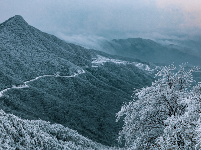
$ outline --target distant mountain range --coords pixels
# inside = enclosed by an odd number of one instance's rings
[[[183,45],[182,47],[182,43],[180,40],[180,44],[176,45],[177,44],[167,44],[163,45],[157,42],[153,41],[149,39],[135,38],[129,38],[127,39],[116,39],[109,41],[105,40],[100,42],[100,46],[101,46],[103,51],[108,52],[108,53],[122,56],[135,58],[139,59],[143,61],[162,64],[170,64],[174,63],[175,65],[179,65],[183,63],[188,62],[190,66],[191,65],[201,66],[201,55],[197,55],[201,53],[201,47],[197,44],[196,50],[192,50],[193,49],[195,49],[192,45],[192,41],[185,42],[184,40]],[[173,42],[177,43],[179,43],[174,40],[172,40]],[[191,45],[188,46],[187,47],[188,43],[191,43]],[[193,47],[190,49],[191,46]],[[171,40],[168,41],[171,42]],[[197,53],[194,52],[197,51]]]
[[[158,42],[164,45],[175,48],[181,51],[194,56],[199,57],[201,58],[201,38],[200,36],[197,36],[193,37],[189,39],[186,38],[182,39],[161,39],[156,42]]]
[[[94,141],[110,146],[117,145],[117,141],[118,133],[122,127],[123,122],[115,123],[115,114],[120,110],[123,103],[130,101],[134,88],[141,88],[150,85],[154,79],[153,74],[158,67],[153,64],[143,62],[138,59],[140,59],[148,61],[156,57],[161,61],[163,60],[153,48],[148,54],[147,51],[149,50],[145,44],[149,44],[151,48],[156,46],[158,51],[162,46],[158,45],[150,40],[135,39],[119,40],[114,40],[112,44],[106,43],[114,50],[116,54],[121,54],[123,56],[117,56],[106,54],[106,53],[90,49],[86,49],[80,46],[63,41],[54,36],[43,32],[31,26],[20,16],[14,16],[0,25],[0,108],[7,113],[11,113],[23,119],[31,119],[29,120],[41,119],[53,123],[57,123],[78,131],[78,133]],[[133,53],[137,59],[124,57],[128,51],[131,57]],[[177,59],[179,55],[176,51],[174,54]],[[136,52],[132,52],[132,47],[136,48]],[[164,50],[159,53],[163,55]],[[193,59],[196,63],[199,60]],[[186,56],[183,52],[181,56]],[[122,50],[125,45],[125,51]],[[167,55],[170,53],[164,53]]]

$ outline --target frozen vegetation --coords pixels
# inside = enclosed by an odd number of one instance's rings
[[[0,149],[15,150],[17,149],[22,150],[28,149],[49,150],[88,150],[103,149],[108,150],[117,149],[119,148],[105,146],[101,144],[92,141],[80,135],[75,131],[63,126],[59,124],[50,124],[50,122],[48,122],[40,120],[24,120],[11,114],[7,114],[2,110],[0,110]]]
[[[120,118],[120,117],[125,115],[123,128],[119,134],[119,142],[125,139],[125,146],[129,149],[158,149],[165,150],[180,149],[184,150],[195,149],[201,149],[201,111],[200,113],[201,105],[201,86],[199,82],[198,85],[192,87],[191,84],[193,81],[192,72],[196,71],[199,68],[194,68],[187,71],[183,70],[185,65],[179,66],[181,67],[179,71],[175,72],[176,67],[172,66],[167,67],[163,67],[161,71],[156,74],[156,77],[162,77],[152,83],[152,86],[143,88],[135,91],[132,101],[123,105],[121,109],[117,114],[117,122]]]
[[[1,67],[0,74],[0,143],[0,148],[5,149],[104,149],[119,149],[118,146],[129,150],[140,149],[200,149],[201,137],[201,124],[200,120],[201,98],[201,87],[200,83],[194,86],[190,85],[193,81],[192,74],[197,68],[192,68],[188,71],[184,70],[184,66],[177,72],[175,66],[161,67],[143,62],[137,59],[114,56],[98,51],[88,49],[69,43],[67,43],[51,35],[44,33],[33,27],[28,25],[21,16],[16,16],[0,24],[0,63]],[[159,49],[164,48],[159,45],[149,40],[137,39],[127,39],[129,40],[117,41],[123,43],[128,42],[131,50],[133,47],[139,50],[139,56],[146,54],[146,60],[158,58],[163,62],[167,55],[158,55]],[[161,70],[156,75],[156,81],[154,82],[153,74],[157,69]],[[177,53],[172,59],[179,56],[186,56],[182,58],[187,58],[186,54]],[[139,89],[134,92],[132,102],[130,97],[133,92],[133,88]],[[193,64],[201,61],[192,57]],[[146,49],[147,44],[151,46],[152,50]],[[115,113],[117,112],[117,122],[115,122]],[[116,138],[123,144],[118,145]],[[124,116],[124,120],[118,121]],[[157,51],[154,47],[158,47]]]
[[[124,123],[122,122],[115,123],[115,113],[119,111],[124,101],[131,101],[130,95],[133,93],[133,88],[141,88],[145,86],[150,85],[153,78],[152,74],[147,73],[147,71],[140,69],[133,64],[122,64],[122,62],[142,62],[136,59],[110,55],[99,51],[84,48],[74,44],[63,41],[52,35],[43,32],[31,26],[20,16],[15,16],[0,24],[0,67],[0,108],[5,112],[19,117],[24,119],[35,120],[39,119],[53,123],[56,123],[77,131],[81,135],[90,139],[95,142],[110,146],[118,146],[117,136],[119,131]],[[96,68],[91,66],[95,66],[93,58],[97,58],[101,56],[108,61]],[[113,63],[116,59],[120,63]]]

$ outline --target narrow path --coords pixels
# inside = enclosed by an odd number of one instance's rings
[[[86,72],[83,70],[78,70],[78,73],[73,74],[75,75],[67,76],[60,76],[58,73],[54,75],[47,75],[39,76],[35,78],[28,81],[26,81],[22,84],[24,85],[20,85],[18,86],[12,85],[12,87],[11,88],[7,88],[1,91],[0,92],[0,97],[1,97],[5,96],[3,94],[9,90],[12,89],[17,89],[28,88],[30,87],[26,84],[30,84],[29,83],[37,80],[41,78],[48,77],[55,77],[68,78],[75,77],[79,75],[80,74],[82,74]]]

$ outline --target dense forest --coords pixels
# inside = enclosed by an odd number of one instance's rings
[[[191,66],[200,63],[199,58],[195,56],[190,56],[191,63],[186,63],[176,67],[182,61],[188,58],[188,54],[179,52],[174,49],[168,49],[150,40],[137,39],[117,40],[112,40],[117,44],[109,45],[117,50],[114,55],[68,43],[52,35],[43,32],[31,26],[20,16],[15,16],[0,24],[0,132],[0,148],[5,149],[137,149],[201,149],[200,141],[201,137],[200,109],[201,103],[201,88],[200,79],[200,75],[199,68]],[[168,61],[163,62],[170,51],[174,51],[172,59],[181,56],[175,65],[167,65]],[[139,52],[134,57],[130,57],[122,51],[124,46],[130,52],[132,48]],[[138,55],[143,55],[147,54],[143,61],[139,59]],[[157,54],[161,54],[160,58],[156,59]],[[119,45],[119,50],[114,47]],[[135,51],[129,53],[134,55]]]

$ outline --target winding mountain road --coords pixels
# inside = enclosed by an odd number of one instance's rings
[[[30,87],[26,84],[30,84],[28,83],[33,82],[41,78],[48,77],[56,77],[69,78],[79,76],[77,75],[82,74],[86,72],[83,70],[78,70],[78,73],[73,74],[75,75],[67,76],[60,76],[58,73],[54,75],[45,75],[39,76],[35,78],[28,81],[25,81],[23,85],[19,85],[19,86],[12,85],[12,87],[4,89],[5,90],[0,91],[0,97],[3,97],[5,92],[6,92],[11,89],[17,89],[28,88]]]

